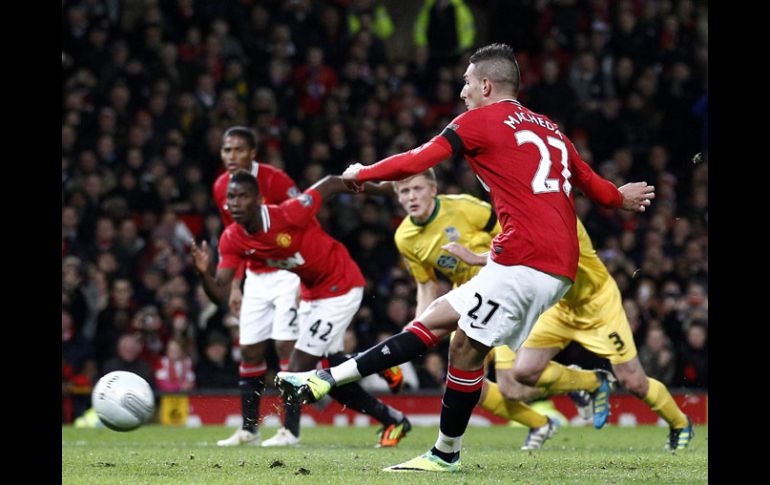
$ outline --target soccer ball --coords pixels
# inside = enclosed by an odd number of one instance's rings
[[[153,392],[148,382],[136,374],[125,371],[114,371],[103,376],[96,384],[92,392],[92,405],[101,422],[107,427],[116,431],[129,431],[137,428],[150,419],[154,413],[155,402]]]

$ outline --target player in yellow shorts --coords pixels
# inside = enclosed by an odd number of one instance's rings
[[[649,405],[651,409],[668,423],[670,428],[668,448],[674,450],[686,448],[694,434],[691,421],[678,407],[664,384],[647,376],[637,356],[637,352],[628,320],[623,309],[619,288],[598,256],[582,223],[578,219],[577,224],[580,253],[575,282],[566,295],[558,303],[542,314],[515,357],[504,351],[499,354],[501,358],[507,358],[513,366],[515,379],[523,383],[547,389],[552,392],[570,390],[561,386],[564,381],[561,368],[550,364],[550,360],[572,341],[576,341],[593,353],[608,359],[617,378],[626,389]],[[486,255],[473,253],[472,249],[453,244],[444,249],[461,258],[467,264],[485,264]],[[573,377],[579,380],[584,376],[576,373]]]
[[[488,248],[492,239],[501,229],[490,204],[469,195],[437,195],[437,185],[433,168],[422,173],[399,182],[393,183],[399,202],[408,214],[396,230],[394,237],[396,245],[417,284],[417,303],[416,314],[420,314],[438,295],[437,270],[457,287],[469,280],[480,270],[479,266],[467,264],[441,247],[452,241],[467,246],[476,251],[482,251]],[[543,390],[518,384],[512,377],[511,367],[504,371],[507,376],[502,376],[496,366],[499,385],[485,379],[479,403],[481,407],[501,417],[519,422],[531,429],[522,449],[536,449],[555,432],[556,423],[523,403],[544,396]],[[588,379],[595,380],[593,372],[581,371]],[[501,348],[510,351],[506,345]]]

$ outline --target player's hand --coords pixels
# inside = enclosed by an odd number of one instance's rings
[[[458,257],[463,261],[469,264],[473,264],[471,262],[475,254],[471,252],[468,248],[456,242],[451,242],[444,245],[440,248]]]
[[[442,249],[456,256],[466,263],[466,264],[479,266],[485,264],[485,258],[473,252],[463,245],[456,242],[451,242],[442,246]]]
[[[242,305],[243,294],[239,286],[234,285],[231,289],[230,296],[228,301],[228,305],[231,312],[236,315],[240,315],[241,303]]]
[[[618,189],[623,196],[622,209],[637,212],[645,212],[646,208],[651,205],[651,200],[655,198],[655,187],[644,182],[636,182],[626,184]]]
[[[342,176],[342,180],[346,187],[351,190],[357,193],[363,191],[364,183],[359,182],[358,175],[360,171],[364,166],[360,163],[356,163],[349,165],[347,169],[343,172]]]
[[[210,261],[209,248],[207,242],[203,241],[199,247],[194,240],[191,243],[191,253],[196,270],[200,273],[205,273],[208,269]]]

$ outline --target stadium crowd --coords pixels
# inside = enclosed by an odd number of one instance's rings
[[[393,48],[394,14],[400,3],[368,0],[269,0],[265,1],[145,0],[62,0],[62,393],[88,398],[82,391],[109,370],[127,369],[146,377],[158,391],[236,388],[238,375],[237,317],[208,300],[190,263],[189,240],[207,240],[215,249],[222,226],[211,196],[212,182],[223,169],[219,153],[223,131],[234,125],[247,125],[259,135],[258,160],[285,170],[303,190],[329,172],[337,175],[352,161],[368,164],[427,140],[464,109],[459,94],[469,51],[488,40],[511,43],[523,70],[521,102],[552,119],[574,142],[585,160],[616,185],[643,180],[656,186],[657,197],[647,214],[603,211],[578,194],[575,208],[620,289],[642,362],[649,375],[672,387],[708,388],[708,30],[706,2],[659,0],[424,1],[416,17],[407,19],[413,29],[412,45],[401,55]],[[364,301],[351,326],[350,344],[360,351],[402,328],[415,314],[415,286],[393,244],[393,231],[405,214],[394,198],[343,194],[328,202],[317,217],[325,230],[345,244],[367,279]],[[439,193],[467,193],[489,200],[465,161],[457,159],[438,165]],[[420,389],[443,386],[446,343],[415,363]],[[589,367],[608,366],[577,346],[569,346],[557,360]]]

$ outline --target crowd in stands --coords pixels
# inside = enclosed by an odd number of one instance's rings
[[[238,352],[237,316],[208,300],[191,265],[188,250],[190,239],[205,240],[215,249],[222,226],[211,196],[212,182],[223,169],[219,155],[222,132],[232,125],[246,125],[258,133],[258,160],[282,168],[304,189],[326,174],[339,174],[352,161],[368,164],[425,142],[465,109],[459,97],[468,54],[488,41],[508,42],[515,48],[522,71],[521,103],[555,121],[596,171],[618,185],[642,179],[656,186],[657,198],[645,215],[602,210],[578,194],[575,205],[602,259],[619,285],[641,359],[649,375],[672,387],[708,388],[708,42],[707,1],[559,0],[515,1],[425,0],[410,23],[413,39],[405,57],[392,53],[396,2],[365,0],[272,0],[260,1],[150,0],[62,0],[62,395],[76,394],[109,370],[128,369],[148,379],[157,391],[236,388]],[[400,329],[414,317],[415,287],[392,242],[393,232],[404,215],[394,198],[343,194],[327,202],[317,218],[327,231],[346,245],[368,281],[363,303],[352,325],[351,343],[360,351]],[[465,161],[453,158],[437,166],[441,193],[468,193],[489,200]],[[442,387],[446,353],[444,344],[414,363],[420,388]],[[580,348],[570,346],[557,359],[591,367],[607,365]]]

